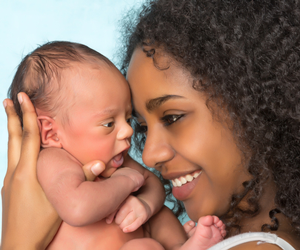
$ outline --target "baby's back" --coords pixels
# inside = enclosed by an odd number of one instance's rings
[[[48,247],[47,250],[87,250],[91,249],[95,250],[100,249],[118,250],[122,245],[131,240],[144,237],[144,232],[142,227],[131,233],[123,233],[119,226],[114,223],[108,225],[105,220],[102,220],[93,224],[81,227],[73,227],[64,222],[61,225],[55,237]]]

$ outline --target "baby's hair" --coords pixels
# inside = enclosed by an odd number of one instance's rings
[[[124,40],[122,49],[123,57],[121,71],[125,76],[132,54],[136,47],[142,47],[148,57],[152,57],[156,66],[156,55],[162,50],[191,74],[194,80],[191,87],[206,94],[208,98],[207,105],[215,103],[229,116],[232,123],[230,127],[238,145],[243,153],[245,166],[252,176],[251,180],[244,183],[245,191],[240,194],[233,194],[228,212],[222,218],[231,234],[239,233],[241,229],[240,222],[242,218],[256,216],[260,211],[260,200],[264,191],[265,184],[270,180],[274,181],[276,186],[275,207],[269,212],[273,225],[262,225],[262,230],[277,230],[281,223],[276,218],[276,213],[280,212],[288,218],[296,232],[300,235],[300,5],[299,1],[290,0],[154,0],[146,2],[137,18],[129,17],[122,36]],[[243,210],[239,205],[244,196],[248,198],[249,210]],[[138,141],[135,145],[143,146],[141,141],[145,142],[145,136],[136,134]]]
[[[22,112],[17,99],[17,94],[20,92],[24,92],[28,95],[35,107],[47,112],[52,116],[55,116],[59,108],[60,112],[66,109],[66,97],[61,90],[69,87],[63,85],[60,81],[60,77],[62,70],[71,67],[74,62],[97,64],[103,62],[110,66],[114,66],[107,58],[98,52],[82,44],[64,41],[53,41],[40,46],[24,57],[18,67],[8,92],[9,98],[13,101],[16,112],[18,115],[22,125]],[[62,117],[62,122],[66,122],[68,118],[66,111]]]

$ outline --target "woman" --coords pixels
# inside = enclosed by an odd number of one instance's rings
[[[124,61],[122,67],[130,85],[137,123],[137,141],[143,150],[143,160],[145,164],[160,171],[163,177],[173,183],[172,192],[177,199],[182,201],[190,218],[196,222],[201,215],[216,214],[227,224],[228,236],[249,232],[268,232],[275,233],[288,244],[292,245],[295,249],[300,249],[300,199],[299,195],[300,161],[299,153],[300,81],[299,69],[300,41],[300,7],[296,1],[249,1],[243,0],[221,1],[160,0],[151,2],[145,6],[137,21],[137,25],[128,28]],[[247,235],[248,242],[237,245],[234,249],[281,249],[272,244],[258,244]],[[35,166],[35,161],[29,162],[22,161],[23,155],[32,159],[32,148],[22,154],[17,170]],[[48,219],[51,223],[46,220],[44,228],[49,231],[54,228],[55,220]],[[17,126],[9,124],[13,136]],[[8,182],[7,186],[17,186],[12,182]],[[6,195],[13,198],[15,194],[11,192]],[[6,110],[12,110],[8,104]],[[34,138],[26,137],[27,141]],[[9,231],[4,226],[4,232]],[[140,145],[141,139],[145,143]],[[4,199],[4,205],[8,204]]]

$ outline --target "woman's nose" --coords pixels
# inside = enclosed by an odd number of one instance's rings
[[[161,168],[165,162],[169,161],[173,158],[175,154],[173,149],[165,136],[157,131],[152,131],[152,132],[148,130],[145,144],[142,156],[142,159],[145,165],[152,168],[156,168],[157,170],[161,171]]]
[[[118,140],[122,140],[127,139],[131,137],[133,133],[133,130],[131,126],[126,122],[124,122],[121,127],[117,134],[117,138]]]

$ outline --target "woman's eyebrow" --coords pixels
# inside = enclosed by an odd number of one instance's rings
[[[167,101],[171,99],[173,99],[184,98],[184,97],[176,95],[166,95],[147,101],[146,106],[148,112],[151,112],[156,109],[161,105]]]

